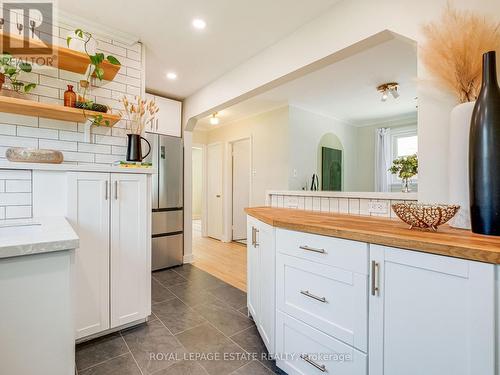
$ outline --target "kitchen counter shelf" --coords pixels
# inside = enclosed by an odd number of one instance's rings
[[[2,46],[7,46],[11,45],[16,46],[16,53],[12,54],[16,57],[26,57],[33,56],[36,48],[51,49],[52,53],[43,60],[46,64],[64,70],[80,74],[84,74],[89,64],[89,58],[85,53],[56,45],[47,45],[41,41],[30,38],[26,43],[24,38],[14,35],[5,33],[1,33],[2,41]],[[104,71],[103,80],[112,81],[120,69],[121,65],[114,65],[106,61],[100,65]],[[26,45],[25,49],[18,47],[21,45]],[[1,51],[4,52],[9,52],[8,48]],[[38,59],[35,61],[39,62],[43,59]]]
[[[4,112],[23,115],[41,117],[58,120],[86,123],[87,119],[95,116],[102,115],[103,117],[103,124],[108,119],[110,127],[114,126],[121,118],[121,116],[116,114],[103,113],[64,106],[56,104],[42,103],[34,101],[23,99],[0,96],[0,112]]]

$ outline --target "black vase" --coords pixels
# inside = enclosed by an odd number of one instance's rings
[[[142,162],[143,159],[148,156],[151,150],[151,146],[149,142],[144,138],[137,134],[127,134],[128,141],[127,144],[127,151],[126,160],[132,162]],[[141,141],[143,140],[146,142],[149,148],[148,152],[144,155],[142,155],[142,150]]]
[[[473,233],[500,236],[500,89],[498,85],[496,67],[496,53],[492,51],[483,54],[483,78],[481,90],[473,111],[471,123],[469,146],[469,174],[471,225]]]

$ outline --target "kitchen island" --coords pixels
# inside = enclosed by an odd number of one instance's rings
[[[0,221],[0,364],[1,372],[7,374],[73,374],[75,365],[74,342],[75,338],[74,323],[74,292],[73,284],[75,251],[79,246],[79,238],[64,217],[51,217],[22,220]]]
[[[266,207],[248,208],[248,308],[269,351],[276,354],[278,366],[291,375],[320,373],[388,375],[478,374],[493,375],[499,372],[499,308],[500,238],[480,235],[443,226],[436,232],[413,230],[399,220]]]

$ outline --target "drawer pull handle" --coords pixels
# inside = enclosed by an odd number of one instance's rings
[[[375,261],[371,261],[371,292],[372,296],[378,296],[380,291],[379,278],[379,263]]]
[[[311,293],[307,290],[301,290],[300,293],[310,298],[314,299],[323,303],[327,303],[327,301],[325,297],[320,297],[315,295]]]
[[[321,365],[312,360],[307,354],[302,354],[301,353],[300,358],[309,364],[316,368],[322,372],[326,373],[327,371],[326,367],[325,365]]]
[[[300,249],[317,253],[326,254],[326,250],[325,249],[315,248],[305,245],[303,246],[299,246]]]

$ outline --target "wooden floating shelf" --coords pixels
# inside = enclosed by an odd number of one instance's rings
[[[33,39],[29,39],[29,48],[17,47],[22,46],[25,40],[22,37],[10,34],[1,33],[2,39],[2,53],[6,52],[11,53],[16,57],[25,57],[29,58],[34,55],[38,55],[35,50],[37,48],[52,48],[52,54],[43,59],[35,59],[35,62],[51,66],[64,70],[84,75],[90,62],[88,57],[85,53],[56,45],[47,45],[40,41]],[[112,81],[121,67],[120,65],[114,65],[106,61],[100,65],[104,71],[104,80]],[[14,54],[5,47],[10,45],[16,47],[16,51]]]
[[[4,112],[22,115],[47,118],[51,119],[75,122],[84,123],[90,118],[100,115],[103,115],[103,126],[107,119],[110,127],[114,126],[117,122],[121,120],[121,116],[116,114],[103,113],[75,108],[62,106],[62,105],[42,103],[34,101],[23,99],[0,96],[0,112]]]

